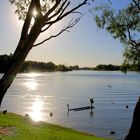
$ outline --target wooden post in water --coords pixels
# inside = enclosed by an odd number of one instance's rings
[[[91,108],[92,109],[93,108],[93,104],[94,102],[93,98],[90,98]]]

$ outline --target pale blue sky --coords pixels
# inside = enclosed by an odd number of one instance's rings
[[[95,66],[99,64],[122,64],[123,60],[122,55],[123,50],[122,46],[118,40],[114,40],[109,33],[106,32],[100,29],[96,26],[92,16],[88,10],[90,8],[87,6],[83,8],[81,8],[81,12],[84,8],[84,16],[82,17],[80,22],[73,28],[72,28],[70,33],[66,32],[62,34],[62,35],[47,42],[42,45],[32,49],[27,58],[27,60],[31,60],[40,61],[46,62],[51,61],[57,64],[74,65],[78,64],[80,66]],[[1,0],[0,9],[0,20],[1,18],[0,27],[0,54],[6,54],[13,53],[15,49],[19,39],[22,26],[22,23],[19,22],[17,17],[14,13],[14,6],[10,6],[12,5],[7,1],[9,0]],[[111,0],[115,3],[115,7],[119,8],[126,4],[129,0]],[[105,0],[96,0],[94,5],[96,5]],[[49,34],[52,34],[54,32],[55,28],[51,28],[53,29],[49,30]],[[57,29],[61,26],[57,25]]]

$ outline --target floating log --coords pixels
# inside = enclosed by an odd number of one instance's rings
[[[79,111],[91,109],[96,108],[92,106],[91,108],[91,106],[87,106],[76,108],[69,109],[71,108],[69,108],[69,104],[67,104],[68,110],[69,111]]]

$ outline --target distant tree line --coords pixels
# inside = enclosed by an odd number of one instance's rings
[[[124,64],[120,66],[116,65],[109,64],[109,65],[102,64],[98,65],[97,66],[92,68],[93,67],[82,67],[82,68],[77,65],[73,66],[66,66],[61,64],[57,65],[52,62],[48,62],[46,63],[42,62],[30,61],[25,61],[21,69],[20,68],[20,72],[26,72],[37,71],[41,72],[50,71],[48,72],[57,71],[64,71],[81,70],[93,70],[110,71],[114,71],[118,70],[125,71],[127,68],[127,70],[136,71],[140,71],[140,66],[135,64],[131,65],[127,64],[128,65],[124,65]],[[8,68],[11,62],[12,54],[9,55],[5,54],[4,55],[0,55],[0,73],[4,73]]]
[[[48,71],[52,72],[53,71],[67,71],[78,70],[83,69],[85,70],[92,69],[87,67],[81,68],[77,65],[73,66],[66,66],[61,64],[57,65],[52,62],[46,62],[48,63],[33,61],[25,61],[21,69],[20,68],[20,72],[25,72],[38,71],[43,72]],[[8,68],[11,63],[12,54],[9,55],[5,54],[4,55],[0,55],[0,73],[3,73],[8,70]]]
[[[125,64],[118,66],[120,65],[114,65],[110,64],[106,65],[105,64],[102,64],[98,65],[92,69],[94,70],[109,71],[118,71],[119,70],[125,72],[126,70],[129,71],[140,71],[140,65],[136,64]]]
[[[111,70],[112,71],[121,70],[121,66],[114,65],[110,64],[109,65],[101,64],[99,65],[98,65],[94,68],[92,69],[97,70],[101,70],[110,71]]]
[[[25,61],[21,69],[20,68],[20,72],[24,72],[39,71],[43,72],[48,71],[65,71],[78,70],[79,68],[79,66],[69,66],[69,67],[64,65],[58,64],[60,65],[56,65],[52,62],[45,63],[43,62],[29,61]],[[12,54],[9,55],[5,54],[4,55],[0,55],[0,73],[5,73],[3,72],[7,71],[8,68],[11,63]]]

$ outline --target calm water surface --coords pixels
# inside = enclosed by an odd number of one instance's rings
[[[134,108],[138,98],[140,95],[140,73],[132,72],[128,72],[126,75],[120,72],[113,72],[75,71],[70,72],[63,72],[41,73],[18,74],[12,85],[9,89],[3,101],[2,105],[2,109],[8,109],[8,111],[18,113],[23,115],[26,113],[30,114],[33,120],[37,121],[41,120],[62,125],[68,127],[78,130],[94,134],[103,137],[111,137],[117,140],[122,139],[126,136],[130,127]],[[71,111],[68,114],[67,108],[67,104],[69,104],[71,108],[90,105],[89,100],[90,98],[94,98],[95,103],[94,104],[95,108],[93,111],[89,110],[75,112]],[[110,131],[114,131],[117,133],[112,136],[110,135]],[[50,116],[50,112],[53,112],[53,117]],[[129,105],[128,109],[126,109],[126,105]]]

